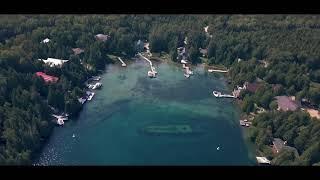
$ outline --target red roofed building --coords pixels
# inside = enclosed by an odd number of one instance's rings
[[[60,79],[57,77],[52,76],[48,75],[43,72],[36,72],[36,75],[39,77],[43,78],[43,80],[47,83],[51,83],[49,82],[55,83]]]

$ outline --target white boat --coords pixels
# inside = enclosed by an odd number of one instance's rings
[[[95,94],[94,92],[90,92],[90,94],[88,96],[87,100],[90,101],[91,101],[93,97]]]
[[[64,121],[61,119],[57,119],[57,124],[60,125],[64,125]]]
[[[187,64],[187,60],[181,60],[182,65],[183,64]]]
[[[218,152],[220,149],[220,147],[217,147]]]
[[[73,134],[72,137],[75,138],[75,134]]]
[[[94,76],[93,75],[92,80],[97,81],[98,81],[102,78],[99,76]]]
[[[245,119],[242,121],[246,122],[249,120]]]
[[[216,97],[221,97],[221,92],[215,91],[213,91],[213,95]]]
[[[153,71],[148,71],[148,76],[151,78],[155,78],[156,76],[155,72]]]
[[[245,126],[248,127],[250,126],[249,123],[246,123]]]
[[[126,67],[126,64],[122,63],[122,67]]]
[[[189,78],[191,76],[188,74],[184,74],[185,77]]]
[[[93,89],[97,89],[101,87],[102,85],[102,83],[97,82],[99,83],[94,84],[92,88]]]
[[[208,72],[214,72],[214,70],[212,69],[208,69]]]

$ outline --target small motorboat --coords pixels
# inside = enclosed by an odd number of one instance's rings
[[[213,95],[216,97],[220,97],[221,96],[221,92],[215,91],[213,91]]]
[[[191,76],[188,74],[184,74],[185,77],[189,78]]]
[[[221,150],[220,149],[219,145],[217,148],[217,151]]]
[[[75,134],[73,134],[72,137],[75,138]]]
[[[90,94],[89,94],[87,99],[88,101],[92,100],[92,99],[95,94],[94,92],[90,92]]]

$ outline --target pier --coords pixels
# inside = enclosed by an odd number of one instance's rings
[[[222,94],[222,93],[217,91],[213,91],[213,95],[216,97],[221,98],[225,97],[223,98],[237,98],[233,95],[226,94]]]
[[[118,56],[118,60],[122,63],[122,67],[126,67],[126,65],[123,60],[119,57]]]
[[[227,73],[228,71],[229,70],[224,70],[212,69],[208,69],[208,72],[216,72]]]
[[[157,72],[151,61],[152,60],[150,60],[147,58],[141,55],[141,53],[138,53],[139,56],[145,60],[149,62],[151,71],[148,71],[148,76],[151,77],[156,77]]]

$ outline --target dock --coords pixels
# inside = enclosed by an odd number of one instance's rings
[[[122,67],[126,67],[126,65],[123,60],[119,57],[117,57],[120,62],[122,63]]]
[[[142,55],[143,54],[139,53],[138,54],[140,57],[148,62],[149,62],[151,71],[148,71],[148,76],[151,77],[156,77],[157,72],[151,61],[152,60],[150,60]]]
[[[229,70],[224,70],[212,69],[208,69],[208,72],[213,73],[211,72],[216,72],[227,73],[228,71]]]
[[[213,91],[213,95],[218,98],[224,98],[222,97],[227,98],[237,98],[233,95],[226,94],[222,94],[222,93],[217,91]]]

